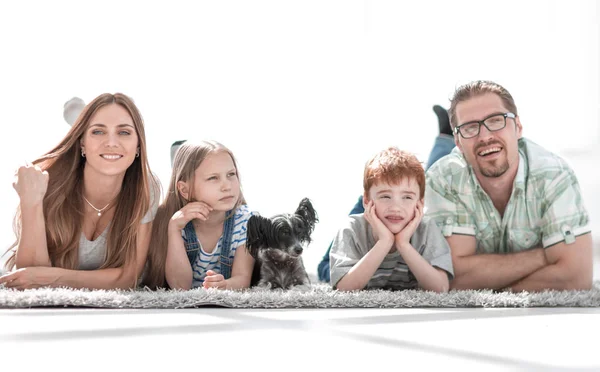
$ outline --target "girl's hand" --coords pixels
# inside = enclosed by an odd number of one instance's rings
[[[48,186],[49,176],[47,171],[42,171],[39,166],[27,163],[25,166],[20,166],[15,173],[16,178],[13,183],[13,187],[19,195],[21,206],[33,206],[42,203]]]
[[[364,215],[366,220],[371,226],[373,230],[376,240],[382,240],[390,243],[390,248],[394,241],[394,236],[390,230],[386,227],[376,214],[374,203],[372,200],[366,205],[366,207]]]
[[[35,267],[30,267],[22,268],[10,273],[4,275],[0,277],[0,284],[4,284],[8,288],[14,288],[20,290],[44,287],[49,286],[53,286],[58,278],[56,272],[55,268],[40,266]]]
[[[212,270],[208,270],[205,277],[203,284],[204,289],[213,288],[222,289],[226,289],[226,281],[223,275],[219,274],[217,274]]]
[[[399,232],[395,235],[394,240],[396,248],[400,251],[405,249],[406,247],[410,247],[410,239],[416,230],[422,219],[423,215],[423,201],[419,200],[416,205],[415,214],[412,220]]]
[[[173,215],[169,223],[169,228],[175,228],[182,231],[188,222],[194,219],[198,219],[204,221],[208,220],[209,213],[214,209],[207,204],[203,202],[191,202],[187,204]]]

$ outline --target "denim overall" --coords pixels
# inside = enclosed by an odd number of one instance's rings
[[[234,227],[234,209],[226,213],[226,218],[224,222],[223,233],[220,239],[221,241],[221,252],[219,260],[220,264],[220,271],[226,280],[231,277],[231,272],[233,261],[229,256],[230,254],[231,244]],[[189,221],[184,228],[185,236],[183,239],[187,255],[191,265],[193,266],[199,251],[200,245],[192,221]]]

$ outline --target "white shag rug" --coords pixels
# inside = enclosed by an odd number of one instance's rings
[[[547,291],[539,293],[513,293],[482,290],[452,291],[442,294],[417,290],[399,291],[370,290],[351,292],[340,292],[332,290],[329,285],[321,283],[285,291],[253,288],[241,291],[229,291],[197,289],[187,291],[155,290],[80,290],[65,288],[46,288],[22,291],[0,288],[0,308],[74,307],[93,308],[121,308],[136,309],[216,307],[237,308],[409,308],[436,307],[444,308],[477,307],[600,307],[600,281],[596,281],[590,291]]]

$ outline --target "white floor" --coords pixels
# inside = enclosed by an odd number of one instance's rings
[[[142,310],[58,309],[0,310],[0,371],[9,371],[15,367],[25,370],[99,371],[132,369],[146,371],[220,370],[309,371],[365,371],[421,369],[494,371],[498,370],[523,371],[573,370],[600,371],[600,359],[595,335],[600,327],[600,308],[474,309],[395,309],[253,310],[208,308],[189,310]],[[569,156],[575,166],[592,220],[595,244],[594,279],[600,280],[600,198],[597,191],[600,186],[600,173],[591,172],[600,156],[598,148]],[[313,275],[328,241],[311,247],[305,258],[307,268]]]
[[[379,309],[311,310],[247,310],[210,308],[190,310],[143,311],[115,310],[53,309],[0,311],[0,352],[3,368],[20,366],[26,370],[88,370],[124,370],[126,366],[138,370],[213,370],[318,371],[325,370],[358,371],[399,370],[403,368],[494,371],[501,370],[524,370],[528,371],[569,370],[598,371],[600,366],[594,334],[600,321],[600,309],[561,308],[557,309],[420,309],[385,310]]]

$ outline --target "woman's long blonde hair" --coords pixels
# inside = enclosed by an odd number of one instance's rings
[[[68,269],[77,269],[79,264],[78,259],[78,251],[84,213],[83,196],[83,171],[86,160],[81,154],[81,140],[89,125],[90,120],[99,109],[107,105],[116,104],[126,109],[131,116],[138,137],[139,157],[134,158],[133,162],[126,171],[115,208],[115,212],[107,238],[107,257],[101,268],[113,268],[135,264],[137,237],[137,233],[142,219],[150,207],[150,187],[161,190],[148,165],[144,126],[142,117],[132,100],[122,93],[110,94],[106,93],[97,97],[85,107],[68,133],[57,146],[32,163],[49,172],[49,183],[43,201],[44,217],[48,252],[52,266]],[[9,249],[13,251],[5,266],[9,270],[13,268],[21,235],[21,213],[18,207],[13,226],[17,239]]]
[[[218,142],[212,141],[203,141],[197,144],[185,143],[178,149],[173,162],[173,168],[168,190],[164,200],[159,207],[153,223],[151,239],[148,254],[148,266],[143,285],[153,289],[166,287],[165,268],[168,244],[168,225],[172,216],[189,202],[194,201],[193,196],[187,201],[178,190],[177,185],[180,180],[187,183],[190,190],[194,190],[195,171],[206,158],[211,155],[224,152],[230,155],[239,178],[239,172],[235,158],[230,150]],[[240,182],[240,194],[234,209],[245,203]]]

